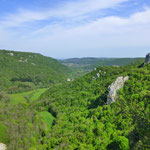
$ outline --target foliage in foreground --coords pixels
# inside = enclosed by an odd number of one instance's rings
[[[94,71],[72,82],[61,85],[57,85],[47,91],[41,97],[41,99],[33,103],[24,103],[12,106],[6,103],[0,106],[0,118],[2,125],[7,128],[7,134],[4,132],[6,138],[5,142],[10,150],[52,150],[127,150],[148,150],[150,147],[150,83],[150,64],[142,68],[138,68],[133,66],[123,67],[101,67]],[[130,79],[126,83],[123,89],[120,90],[118,96],[117,101],[111,105],[106,105],[108,91],[108,87],[115,79],[121,75],[124,76],[128,75]],[[51,113],[53,116],[48,116],[47,112]],[[96,76],[99,72],[100,77]],[[48,130],[48,124],[50,125]]]
[[[93,150],[104,150],[108,149],[115,150],[124,150],[133,149],[144,150],[150,148],[150,91],[150,65],[146,65],[146,66],[142,68],[138,68],[130,66],[126,67],[101,67],[89,74],[75,81],[70,84],[61,86],[57,86],[51,89],[44,94],[43,97],[53,112],[55,112],[57,117],[55,124],[52,128],[50,135],[50,138],[46,139],[46,142],[48,146],[48,149],[57,149],[62,150],[66,149],[73,150],[82,150],[86,149]],[[115,79],[121,75],[126,76],[127,74],[130,78],[128,82],[126,83],[124,88],[119,91],[118,100],[111,105],[106,105],[107,94],[108,92],[108,87]],[[100,71],[100,77],[95,78]]]

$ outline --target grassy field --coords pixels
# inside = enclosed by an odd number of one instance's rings
[[[10,97],[10,104],[18,104],[18,103],[30,101],[30,102],[34,101],[38,99],[42,93],[43,93],[48,89],[45,88],[43,89],[37,89],[32,91],[21,93],[15,94],[11,94]]]
[[[42,116],[43,119],[47,126],[47,129],[50,130],[53,124],[54,118],[51,113],[45,111],[43,112],[39,112],[39,115]]]
[[[42,93],[44,93],[47,89],[45,88],[43,89],[37,89],[32,91],[21,93],[15,94],[11,94],[10,97],[11,97],[10,100],[10,104],[16,104],[24,102],[30,101],[30,102],[38,100]],[[38,115],[40,115],[45,123],[46,123],[46,130],[50,130],[53,124],[54,118],[51,113],[47,112],[48,111],[44,111],[42,112],[38,112]]]

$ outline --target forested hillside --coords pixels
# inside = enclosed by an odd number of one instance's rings
[[[61,64],[56,60],[52,58],[43,56],[40,54],[33,53],[19,52],[3,50],[0,50],[0,89],[3,90],[7,90],[9,93],[18,92],[24,91],[24,89],[29,90],[31,90],[38,87],[47,87],[51,84],[56,83],[61,83],[64,81],[66,81],[70,73],[70,69],[69,69],[65,66]]]
[[[44,93],[38,101],[33,102],[25,102],[21,104],[13,105],[8,104],[4,97],[1,97],[0,114],[0,133],[4,134],[0,138],[0,142],[7,144],[8,150],[17,150],[21,149],[26,150],[130,150],[148,150],[150,147],[150,100],[150,64],[143,65],[140,67],[136,65],[132,66],[116,67],[98,67],[92,72],[71,82],[65,83],[61,85],[55,85]],[[110,105],[107,105],[108,88],[119,76],[129,76],[129,80],[125,84],[123,88],[119,90],[116,102]]]
[[[149,64],[141,68],[131,66],[125,67],[101,67],[89,74],[77,80],[70,84],[56,87],[47,91],[45,95],[43,95],[46,101],[50,106],[51,110],[55,111],[57,115],[55,124],[52,129],[51,133],[51,137],[47,141],[48,146],[49,144],[49,149],[76,149],[103,150],[125,150],[132,149],[145,150],[150,148],[150,100],[149,102],[150,94],[149,90],[150,88],[149,80],[150,76],[150,64]],[[114,103],[110,105],[106,104],[109,85],[119,76],[127,76],[128,74],[129,78],[123,89],[121,89],[119,93],[118,100]],[[96,75],[100,72],[100,78]]]
[[[87,69],[94,69],[94,67],[105,66],[122,66],[130,64],[134,64],[134,62],[138,60],[138,61],[142,61],[145,59],[143,58],[98,58],[87,57],[83,58],[73,58],[62,60],[58,60],[62,63],[68,66],[73,67],[81,67]]]
[[[87,57],[83,58],[72,58],[63,60],[59,60],[61,63],[73,69],[74,70],[76,70],[75,76],[79,76],[91,71],[95,69],[94,68],[101,66],[123,66],[133,64],[131,65],[137,64],[141,64],[144,60],[144,58],[98,58]]]

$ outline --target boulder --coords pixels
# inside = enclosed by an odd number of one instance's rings
[[[117,91],[124,87],[125,82],[129,79],[129,76],[124,77],[122,76],[120,77],[118,77],[115,82],[112,83],[108,88],[107,103],[109,105],[116,101]]]
[[[0,150],[6,150],[7,149],[5,144],[1,143],[0,144]]]
[[[150,53],[148,54],[147,54],[145,59],[145,63],[150,63]]]
[[[69,78],[66,80],[69,82],[72,80]]]
[[[12,53],[8,53],[8,55],[13,56],[15,55]]]
[[[98,73],[96,75],[98,79],[100,77],[100,73]]]

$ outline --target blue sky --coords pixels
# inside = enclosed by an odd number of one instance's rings
[[[35,52],[44,54],[44,55],[56,58],[83,57],[136,57],[145,56],[150,50],[150,0],[0,0],[0,49],[4,49]]]

